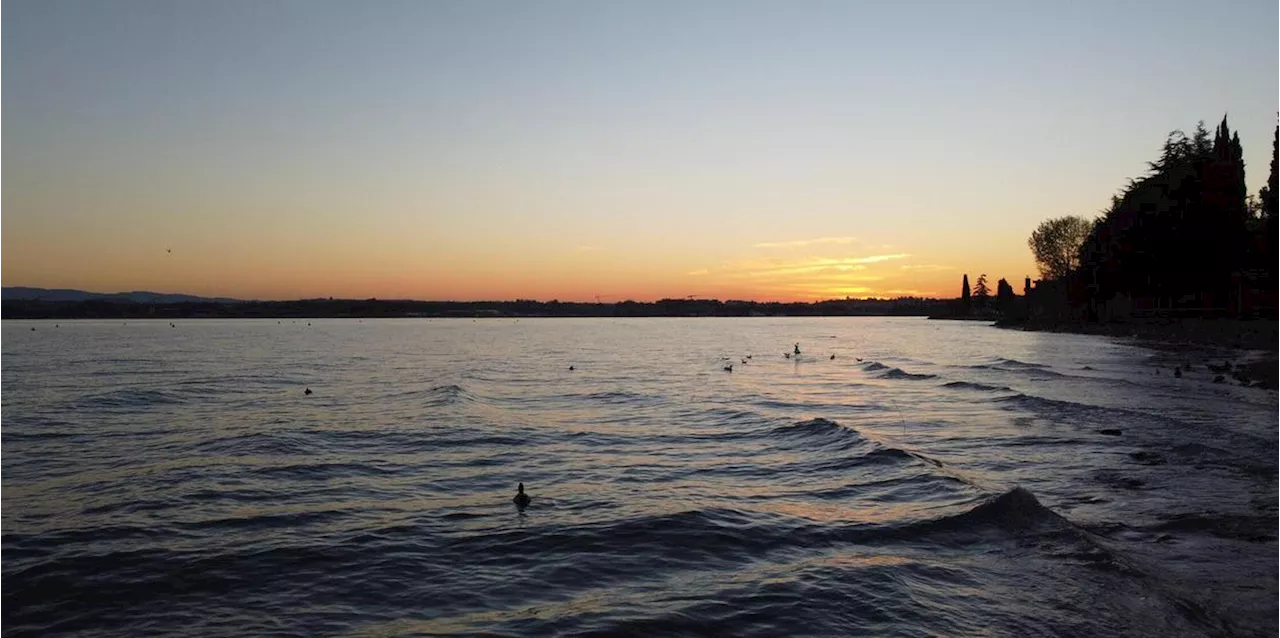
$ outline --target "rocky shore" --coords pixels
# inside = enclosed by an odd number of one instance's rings
[[[1097,323],[1085,322],[1047,322],[1008,320],[996,321],[995,326],[1009,329],[1103,335],[1140,341],[1145,346],[1163,350],[1207,347],[1222,350],[1222,359],[1201,364],[1208,366],[1222,377],[1222,382],[1233,381],[1239,384],[1275,390],[1280,382],[1280,360],[1277,356],[1279,332],[1277,321],[1265,319],[1248,320],[1228,319],[1189,319],[1134,320],[1122,322]]]

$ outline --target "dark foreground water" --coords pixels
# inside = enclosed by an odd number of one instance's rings
[[[239,321],[3,322],[3,635],[260,635],[583,634],[1132,636],[1275,635],[1277,630],[1277,398],[1274,392],[1215,384],[1200,352],[1155,352],[1094,337],[1005,331],[974,323],[872,318],[760,319],[329,320]],[[517,481],[527,484],[534,504],[521,514],[510,501]],[[1195,363],[1184,379],[1172,378],[1172,364]],[[798,341],[804,353],[798,361],[781,356]]]

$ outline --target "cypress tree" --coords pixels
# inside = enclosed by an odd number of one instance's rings
[[[1273,154],[1270,165],[1270,173],[1267,185],[1263,187],[1264,191],[1260,196],[1263,207],[1264,217],[1273,221],[1277,213],[1277,207],[1280,184],[1278,184],[1278,165],[1280,165],[1280,125],[1277,125],[1273,139]]]
[[[1221,307],[1229,304],[1235,292],[1232,279],[1243,266],[1248,244],[1246,188],[1243,156],[1238,134],[1232,134],[1225,114],[1215,136],[1212,157],[1204,166],[1197,212],[1197,223],[1188,239],[1200,242],[1201,254],[1197,292],[1210,294],[1213,305]]]
[[[1280,125],[1278,125],[1273,138],[1273,154],[1270,165],[1270,174],[1267,184],[1263,186],[1259,194],[1263,217],[1260,230],[1266,235],[1262,243],[1264,253],[1262,257],[1263,267],[1267,274],[1267,286],[1274,290],[1276,285],[1277,251],[1277,233],[1276,222],[1279,192],[1278,175],[1280,171]]]
[[[970,292],[969,281],[966,272],[963,276],[961,303],[961,311],[963,315],[968,315],[970,311]]]

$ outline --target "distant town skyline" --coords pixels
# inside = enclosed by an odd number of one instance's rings
[[[1129,178],[1143,175],[1169,131],[1228,118],[1241,137],[1250,193],[1266,180],[1280,92],[1276,3],[1104,2],[1040,5],[1013,2],[872,4],[848,2],[371,2],[39,2],[7,2],[3,31],[3,249],[3,285],[115,292],[137,290],[267,300],[323,297],[440,300],[540,299],[621,301],[681,297],[797,301],[851,297],[956,297],[964,274],[1007,279],[1020,294],[1024,276],[1038,277],[1025,239],[1045,217],[1098,214]]]

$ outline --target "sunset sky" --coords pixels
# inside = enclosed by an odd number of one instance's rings
[[[1277,108],[1277,3],[1273,0],[1216,3],[1167,1],[1025,2],[559,1],[11,0],[3,6],[3,284],[111,291],[144,290],[267,299],[306,297],[613,300],[688,296],[805,300],[843,296],[958,295],[962,273],[1009,279],[1017,290],[1035,270],[1025,238],[1044,217],[1097,214],[1129,177],[1140,176],[1169,131],[1228,116],[1243,142],[1250,193],[1266,181]]]

